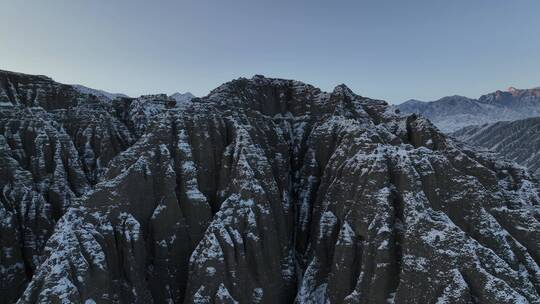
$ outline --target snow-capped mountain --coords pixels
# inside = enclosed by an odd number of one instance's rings
[[[94,89],[81,85],[76,85],[71,85],[74,89],[81,93],[86,94],[92,94],[102,99],[106,99],[111,100],[118,98],[128,98],[129,96],[119,93],[111,93],[101,90]]]
[[[511,87],[505,91],[499,91],[481,96],[479,99],[472,99],[458,95],[445,97],[436,101],[426,102],[415,100],[410,100],[401,104],[397,105],[398,110],[406,114],[415,113],[420,114],[429,119],[444,132],[451,132],[470,125],[478,125],[500,121],[509,121],[527,118],[531,117],[540,116],[540,88],[526,89],[518,89]]]
[[[514,121],[506,121],[476,126],[468,126],[451,134],[460,139],[476,145],[499,153],[508,159],[512,160],[528,168],[531,173],[540,179],[540,117],[537,117]]]
[[[387,103],[358,96],[342,84],[329,93],[298,81],[259,77],[235,79],[213,90],[209,95],[177,107],[172,99],[163,95],[105,100],[43,77],[1,71],[0,102],[13,105],[0,108],[0,197],[0,298],[9,303],[209,303],[540,303],[540,202],[538,186],[525,169],[486,153],[478,152],[445,135],[423,117],[398,115]]]
[[[191,93],[190,92],[182,93],[177,92],[173,94],[169,96],[169,97],[173,99],[179,104],[185,103],[191,101],[191,100],[196,97]]]

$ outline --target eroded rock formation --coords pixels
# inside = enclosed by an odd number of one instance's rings
[[[384,102],[357,96],[342,84],[329,93],[300,82],[255,76],[251,79],[238,79],[220,86],[205,97],[174,107],[165,100],[138,111],[125,110],[146,98],[95,102],[110,116],[82,113],[101,120],[84,128],[83,118],[68,128],[64,117],[47,120],[56,131],[47,136],[55,144],[37,146],[43,155],[47,182],[42,182],[40,165],[32,166],[18,154],[17,144],[9,144],[10,133],[23,137],[23,131],[6,131],[10,121],[32,122],[40,117],[58,113],[44,107],[39,114],[27,105],[43,101],[24,101],[25,106],[5,108],[6,117],[27,114],[30,118],[2,118],[2,184],[3,190],[1,216],[2,271],[11,279],[2,281],[3,286],[21,286],[17,292],[12,287],[5,295],[19,298],[20,303],[369,303],[540,303],[540,202],[537,185],[524,169],[485,153],[479,153],[441,134],[428,120],[414,116],[400,117]],[[26,214],[18,197],[38,197],[25,204],[33,206],[63,206],[56,216],[43,213],[48,229],[33,252],[22,254]],[[99,127],[124,139],[113,152],[101,153],[113,144],[89,144],[75,135]],[[63,195],[44,195],[45,191],[56,191],[55,183],[64,185]],[[71,100],[63,108],[68,112],[81,106]],[[70,198],[69,203],[55,201],[57,196]],[[25,266],[27,258],[37,259],[33,266]],[[136,119],[133,113],[146,114],[146,120]],[[106,161],[95,161],[97,155],[107,155]],[[95,156],[85,158],[88,145]],[[108,118],[115,127],[105,128]]]

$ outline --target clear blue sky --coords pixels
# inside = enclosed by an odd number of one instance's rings
[[[200,96],[224,82],[241,76],[250,77],[255,74],[301,80],[330,91],[338,83],[345,83],[360,95],[397,102],[412,98],[430,100],[454,93],[473,97],[510,86],[521,88],[540,86],[540,1],[536,0],[390,1],[381,0],[363,1],[114,1],[0,0],[0,68],[22,72],[44,74],[64,83],[79,83],[92,87],[135,96],[147,93],[190,91]]]

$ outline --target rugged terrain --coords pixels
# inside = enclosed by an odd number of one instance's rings
[[[240,78],[216,88],[208,96],[177,104],[173,99],[163,95],[108,100],[53,81],[46,77],[0,72],[0,162],[1,174],[0,245],[1,299],[7,303],[182,303],[540,303],[540,202],[537,185],[526,170],[487,153],[481,153],[450,139],[423,117],[397,115],[387,103],[358,96],[341,84],[329,94],[302,82],[256,76],[251,79]]]
[[[505,121],[477,126],[469,126],[452,133],[453,136],[470,143],[499,153],[508,159],[512,160],[528,168],[530,172],[538,178],[540,178],[540,118],[536,117],[522,120],[512,121]]]
[[[470,125],[479,125],[501,121],[509,121],[522,119],[532,117],[540,116],[540,88],[526,89],[518,89],[511,87],[505,91],[499,91],[481,96],[478,100],[456,95],[445,97],[436,101],[426,102],[415,100],[410,100],[396,106],[400,111],[407,114],[414,113],[420,114],[429,119],[438,127],[445,132],[451,132]]]

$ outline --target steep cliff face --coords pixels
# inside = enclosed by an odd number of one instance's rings
[[[83,93],[76,87],[57,83],[44,76],[36,76],[0,71],[0,159],[2,196],[0,242],[2,249],[1,259],[0,296],[11,303],[21,294],[36,268],[44,260],[43,251],[45,243],[52,233],[56,222],[78,198],[92,188],[99,180],[111,159],[134,143],[152,115],[164,108],[161,104],[171,102],[145,98],[135,99],[123,98],[112,101],[90,94]]]
[[[492,150],[513,161],[528,168],[529,172],[540,179],[540,140],[540,118],[536,117],[514,121],[504,121],[490,124],[470,126],[457,131],[451,134],[462,140],[486,149]]]
[[[302,82],[256,77],[236,80],[221,86],[208,95],[177,107],[157,106],[136,113],[154,113],[141,130],[129,123],[141,120],[116,115],[136,141],[110,159],[95,183],[89,181],[57,223],[19,303],[61,302],[104,303],[421,303],[540,303],[540,202],[537,186],[525,171],[488,154],[475,152],[440,133],[428,120],[414,116],[400,117],[384,102],[357,96],[342,84],[329,94]],[[35,184],[31,173],[17,173],[8,179],[12,185]],[[2,161],[20,166],[17,159],[3,156]]]

